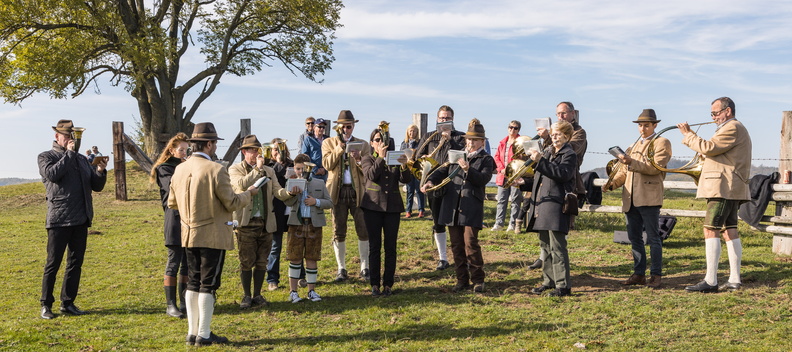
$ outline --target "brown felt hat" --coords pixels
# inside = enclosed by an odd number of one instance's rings
[[[262,146],[258,139],[257,139],[256,135],[250,134],[252,135],[245,136],[239,149],[250,148],[261,148]]]
[[[195,125],[191,138],[187,141],[206,141],[223,140],[223,138],[219,138],[217,134],[216,130],[214,126],[211,122],[202,122]]]
[[[635,123],[647,122],[656,123],[660,122],[660,120],[657,120],[657,117],[654,110],[652,109],[643,109],[642,113],[639,116],[637,120],[633,121]]]
[[[470,123],[468,130],[464,136],[465,138],[472,139],[486,139],[484,126],[480,122],[476,119]]]
[[[347,110],[343,110],[339,113],[338,120],[334,122],[338,124],[349,123],[356,123],[360,120],[355,120],[353,115],[351,111]]]
[[[57,126],[52,126],[52,129],[57,132],[61,134],[65,134],[70,135],[73,130],[74,126],[72,120],[60,119],[56,125]]]

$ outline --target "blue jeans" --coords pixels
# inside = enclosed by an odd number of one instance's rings
[[[418,197],[418,210],[422,212],[425,210],[425,195],[419,189],[418,191],[419,181],[413,178],[410,182],[406,184],[406,212],[410,213],[412,211],[414,195]]]
[[[520,209],[523,200],[522,193],[519,188],[513,187],[504,187],[498,186],[496,214],[495,225],[503,226],[505,221],[507,202],[511,202],[511,212],[508,224],[514,224]]]
[[[650,270],[650,274],[660,276],[662,272],[662,241],[659,234],[659,216],[660,206],[645,206],[639,207],[631,206],[630,210],[625,213],[628,236],[632,245],[632,253],[634,260],[634,274],[645,275],[647,263],[646,256],[645,244],[643,240],[643,230],[647,233],[647,243],[650,247],[651,263]]]
[[[269,283],[273,283],[278,284],[280,281],[280,275],[279,271],[280,263],[280,259],[283,241],[283,232],[275,232],[272,236],[272,247],[268,257],[267,272],[267,277],[266,281]],[[300,278],[305,278],[305,268],[303,264],[301,264],[301,269]]]

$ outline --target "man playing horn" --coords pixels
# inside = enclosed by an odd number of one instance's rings
[[[729,97],[720,97],[711,103],[711,117],[719,125],[711,140],[705,140],[694,133],[686,122],[677,125],[680,131],[684,135],[683,144],[706,157],[703,166],[696,197],[707,199],[707,211],[704,224],[705,250],[707,268],[704,280],[695,285],[686,287],[687,291],[706,292],[716,292],[720,290],[736,291],[741,287],[740,271],[742,252],[742,247],[737,228],[738,221],[737,212],[740,204],[750,200],[748,185],[751,165],[752,142],[747,130],[741,122],[736,119],[735,103]],[[730,266],[730,276],[728,282],[718,287],[717,272],[721,249],[719,234],[723,235],[727,247]]]
[[[452,128],[451,130],[440,133],[431,132],[421,139],[418,145],[423,147],[415,151],[414,155],[416,159],[422,156],[434,153],[438,165],[445,163],[447,156],[449,150],[462,150],[466,144],[464,137],[465,133]],[[438,249],[439,259],[436,270],[446,270],[449,266],[447,254],[447,240],[446,227],[442,224],[438,222],[438,215],[442,206],[444,191],[441,189],[439,190],[427,192],[427,199],[432,214],[433,228],[433,235]],[[437,123],[449,122],[453,122],[454,118],[454,111],[450,106],[444,105],[439,108],[437,115]]]
[[[606,192],[622,186],[622,210],[625,214],[628,237],[632,245],[632,253],[634,261],[633,274],[621,284],[625,285],[646,285],[652,288],[657,288],[661,285],[662,265],[662,242],[659,231],[659,214],[663,201],[664,189],[663,184],[665,173],[652,166],[646,157],[650,142],[655,136],[655,130],[659,121],[653,109],[645,109],[634,122],[638,124],[638,129],[641,138],[631,145],[626,153],[618,156],[619,162],[623,164],[615,174],[610,185],[603,185],[602,190]],[[671,145],[669,140],[663,137],[657,137],[653,143],[655,163],[665,168],[671,157]],[[648,283],[645,276],[647,263],[645,245],[642,234],[645,229],[651,257],[650,278]]]

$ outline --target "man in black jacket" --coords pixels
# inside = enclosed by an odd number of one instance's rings
[[[75,306],[74,302],[78,292],[82,265],[87,243],[87,230],[91,225],[93,216],[92,191],[101,191],[106,183],[106,160],[101,160],[97,166],[93,167],[86,158],[76,150],[77,146],[73,135],[74,127],[71,120],[60,120],[57,125],[52,127],[56,132],[52,149],[39,154],[38,159],[39,171],[46,189],[46,197],[48,208],[46,227],[48,232],[47,257],[42,281],[41,310],[41,318],[50,319],[55,317],[51,309],[54,299],[53,293],[57,275],[65,250],[69,250],[61,293],[61,312],[73,315],[82,315],[86,313]]]

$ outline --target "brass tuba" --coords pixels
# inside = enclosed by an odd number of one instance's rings
[[[699,180],[702,170],[704,160],[704,156],[697,152],[691,160],[681,167],[674,169],[670,169],[659,166],[654,160],[654,142],[659,136],[667,131],[679,128],[676,126],[670,126],[657,133],[649,143],[647,150],[647,159],[656,169],[664,172],[679,173],[685,174],[692,177],[696,185],[698,185]],[[708,122],[688,125],[691,126],[698,126],[716,123],[715,121]]]

